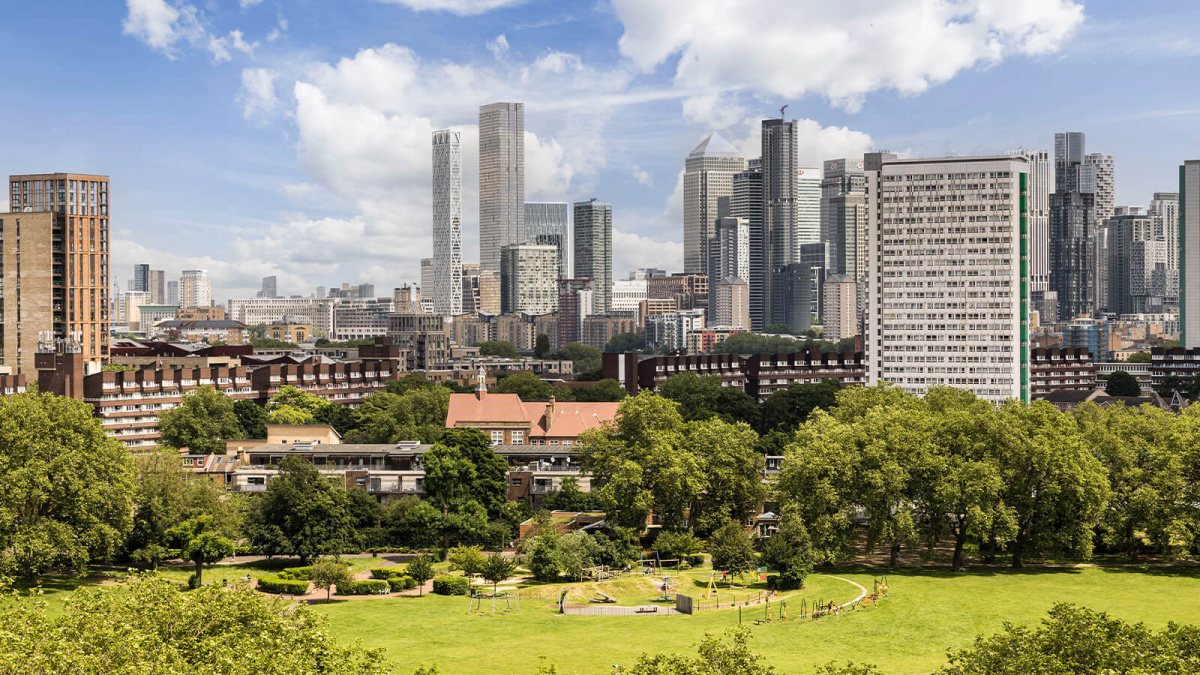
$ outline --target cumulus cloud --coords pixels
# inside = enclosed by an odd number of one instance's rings
[[[245,9],[261,4],[262,0],[240,0],[240,8]]]
[[[243,106],[243,114],[245,119],[250,119],[257,116],[271,113],[279,106],[280,102],[275,92],[275,80],[278,76],[277,72],[264,68],[251,68],[242,70],[242,87],[239,99]]]
[[[527,0],[381,0],[381,1],[405,6],[415,11],[443,11],[463,16],[477,15],[499,8],[514,6],[523,3]]]
[[[638,268],[651,267],[670,270],[681,270],[683,265],[683,247],[681,242],[657,239],[621,229],[614,225],[612,237],[614,256],[613,278],[618,279],[625,278],[628,271]]]
[[[204,39],[205,32],[199,21],[196,8],[184,1],[173,5],[165,0],[127,0],[127,13],[122,26],[124,34],[133,36],[171,59],[178,58],[180,42],[195,43]]]
[[[869,134],[844,127],[832,126],[824,127],[814,120],[800,118],[797,122],[797,145],[798,161],[801,166],[820,167],[825,160],[843,157],[859,157],[873,147],[873,142]],[[741,150],[746,157],[759,157],[761,153],[761,122],[763,118],[748,118],[743,125],[745,136],[731,142]]]
[[[540,71],[560,74],[569,71],[581,71],[583,67],[582,61],[578,55],[559,51],[552,51],[536,59],[533,65],[533,68]]]
[[[642,169],[635,163],[632,167],[631,172],[636,181],[640,184],[648,187],[653,186],[653,177],[646,171]]]
[[[488,49],[493,55],[496,60],[502,62],[506,61],[510,47],[507,39],[504,34],[500,34],[494,40],[488,41],[486,45]]]
[[[782,3],[771,0],[611,0],[625,31],[619,43],[620,52],[643,70],[650,71],[676,55],[675,84],[701,90],[747,89],[792,99],[814,92],[851,111],[859,110],[866,94],[886,88],[911,96],[946,81],[965,69],[993,64],[1013,55],[1033,56],[1056,52],[1085,18],[1082,5],[1072,0],[974,0],[965,3],[942,0],[875,0],[856,4],[851,12],[839,4],[816,0],[794,0]]]
[[[221,63],[231,60],[230,48],[251,56],[259,43],[248,43],[244,40],[242,32],[238,30],[231,30],[227,36],[219,38],[214,36],[209,37],[208,49],[212,56],[213,63]]]

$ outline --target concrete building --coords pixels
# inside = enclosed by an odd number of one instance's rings
[[[174,318],[186,321],[222,321],[227,319],[225,308],[220,306],[212,306],[210,307],[199,307],[177,308]]]
[[[526,202],[524,206],[525,220],[525,242],[530,243],[555,245],[558,250],[560,266],[559,278],[568,278],[572,277],[571,266],[570,225],[570,205],[565,202]]]
[[[861,158],[843,158],[824,161],[820,206],[820,241],[828,243],[830,262],[828,272],[832,274],[844,274],[856,279],[866,275],[867,236],[866,179]]]
[[[249,298],[228,300],[228,315],[230,319],[252,326],[262,324],[270,324],[284,321],[288,317],[300,318],[300,322],[312,325],[315,334],[320,337],[326,337],[332,334],[334,329],[333,308],[337,301],[325,298]]]
[[[462,313],[461,285],[462,281],[461,225],[462,217],[462,156],[460,132],[448,130],[434,131],[432,142],[433,240],[433,272],[432,287],[424,287],[425,293],[433,298],[434,312],[442,315],[454,316]]]
[[[831,263],[831,248],[828,242],[801,244],[798,263],[809,267],[810,287],[809,293],[810,307],[810,315],[815,319],[821,317],[824,309],[824,290],[825,282]]]
[[[750,224],[746,219],[731,217],[717,218],[713,234],[709,241],[708,268],[708,285],[711,290],[719,280],[727,278],[740,278],[748,281],[750,274]]]
[[[501,314],[502,308],[501,298],[502,292],[501,272],[481,269],[475,281],[476,285],[478,311],[494,315]]]
[[[177,306],[179,305],[179,281],[166,281],[166,297],[165,304]]]
[[[309,324],[283,323],[277,323],[267,326],[266,334],[268,338],[296,344],[300,344],[313,337],[313,327]]]
[[[534,314],[549,314],[558,310],[558,284],[560,271],[559,250],[555,244],[513,244],[501,248],[501,314],[524,312]]]
[[[1110,312],[1122,314],[1158,314],[1178,312],[1179,270],[1171,269],[1173,261],[1177,256],[1176,236],[1171,241],[1163,237],[1164,228],[1155,226],[1155,218],[1138,207],[1116,207],[1113,217],[1105,221],[1109,241],[1108,290],[1107,308]]]
[[[500,272],[500,250],[503,246],[524,242],[524,103],[501,102],[479,106],[479,177],[480,263],[482,271]]]
[[[666,276],[654,277],[647,280],[647,299],[674,299],[677,309],[703,309],[707,307],[709,294],[709,279],[708,275],[683,273]]]
[[[1048,152],[1044,150],[1030,150],[1020,149],[1011,154],[1024,157],[1028,161],[1029,169],[1029,237],[1030,241],[1029,258],[1031,309],[1039,311],[1042,316],[1056,317],[1045,310],[1045,297],[1050,288],[1049,282],[1050,276],[1049,258],[1050,254],[1049,221],[1049,211],[1050,195],[1055,192],[1055,172]]]
[[[800,249],[802,245],[821,242],[821,206],[823,175],[823,167],[802,167],[796,169],[796,224],[794,228],[791,247],[792,252],[790,262],[799,262]]]
[[[1097,366],[1092,354],[1085,349],[1075,348],[1039,348],[1031,350],[1031,398],[1040,398],[1054,391],[1093,391],[1097,385]]]
[[[241,345],[247,343],[247,326],[240,322],[228,320],[166,320],[159,323],[153,327],[153,334],[178,341],[193,342],[222,343],[230,345]]]
[[[733,176],[733,196],[731,200],[731,216],[746,220],[749,225],[749,273],[746,279],[750,289],[750,303],[751,319],[755,330],[762,330],[763,304],[763,293],[765,289],[763,243],[764,245],[763,218],[763,203],[762,166],[761,159],[750,159],[747,170]]]
[[[1178,271],[1180,262],[1179,255],[1180,248],[1179,243],[1180,230],[1179,223],[1179,193],[1155,192],[1147,210],[1151,223],[1154,238],[1168,243],[1167,249],[1175,253],[1168,260],[1168,270]]]
[[[1187,160],[1179,168],[1179,199],[1178,203],[1180,239],[1180,345],[1188,349],[1200,349],[1200,160]]]
[[[603,349],[611,339],[621,334],[638,332],[637,317],[623,314],[619,315],[615,314],[590,315],[583,318],[580,323],[580,336],[579,343]]]
[[[868,183],[871,257],[868,269],[868,305],[866,341],[868,383],[891,382],[912,393],[922,394],[935,384],[963,388],[988,401],[1029,400],[1028,269],[1023,255],[1028,243],[1028,161],[1022,157],[991,156],[932,159],[901,159],[888,153],[871,153],[864,159]]]
[[[797,152],[797,122],[778,119],[762,120],[762,177],[763,215],[761,316],[756,325],[756,331],[784,320],[776,314],[791,304],[778,290],[779,272],[784,266],[792,262],[797,222],[798,179]],[[753,294],[754,279],[751,280]]]
[[[611,310],[612,266],[612,205],[592,199],[588,201],[574,203],[574,270],[577,277],[595,280],[592,314],[606,314]]]
[[[718,201],[722,198],[731,198],[733,193],[733,176],[745,170],[745,161],[741,152],[717,133],[711,133],[701,141],[686,158],[683,179],[684,257],[684,272],[694,274],[705,274],[709,273],[708,252],[708,242],[712,238],[714,225],[719,215]]]
[[[148,270],[147,275],[147,291],[150,293],[151,303],[157,305],[166,304],[165,270]]]
[[[393,314],[388,317],[388,328],[387,337],[402,350],[406,352],[406,370],[432,370],[441,368],[449,363],[449,336],[447,335],[445,321],[441,314]]]
[[[814,315],[814,301],[813,297],[814,279],[813,269],[802,263],[790,263],[776,270],[773,285],[774,291],[772,317],[775,321],[766,325],[765,330],[770,331],[772,325],[786,325],[794,333],[799,334],[809,330],[812,326]]]
[[[149,288],[149,283],[148,279],[149,273],[149,264],[140,263],[133,266],[133,274],[128,290],[136,292],[148,292]]]
[[[420,261],[420,268],[419,273],[420,287],[426,297],[432,297],[429,291],[435,287],[435,271],[433,258],[422,258]],[[463,264],[464,274],[466,274],[467,265]],[[478,272],[478,265],[475,265],[476,275]],[[324,297],[321,294],[317,297]]]
[[[272,298],[278,297],[277,277],[273,275],[271,276],[263,277],[261,281],[261,287],[259,293],[259,297]]]
[[[718,281],[710,296],[711,320],[712,325],[749,330],[750,319],[749,308],[749,286],[744,280],[736,277],[728,277]]]
[[[359,340],[387,335],[389,327],[389,316],[397,310],[392,298],[371,298],[340,301],[333,306],[333,329],[328,338],[335,341]]]
[[[172,305],[162,305],[149,304],[138,307],[138,311],[140,316],[140,325],[143,330],[149,332],[153,330],[156,324],[162,321],[171,320],[175,319],[178,308]]]
[[[147,328],[142,324],[140,307],[144,305],[150,305],[150,293],[145,291],[129,291],[122,294],[118,301],[118,311],[115,320],[118,324],[122,323],[128,326],[130,331],[143,331]]]
[[[705,328],[705,311],[701,309],[688,309],[655,314],[646,317],[645,332],[646,345],[656,348],[665,347],[671,351],[681,351],[687,348],[688,334]]]
[[[687,353],[692,354],[700,354],[709,352],[731,336],[748,332],[745,328],[707,326],[702,329],[694,330],[687,335]]]
[[[614,312],[637,312],[642,301],[648,298],[647,282],[645,279],[614,280],[612,290],[612,308]]]
[[[594,280],[588,279],[560,279],[559,284],[559,294],[558,311],[559,323],[558,334],[562,345],[581,341],[582,320],[593,314],[594,298],[596,284]]]
[[[834,342],[859,335],[858,308],[858,284],[849,274],[830,274],[824,282],[823,327],[823,339]]]
[[[211,283],[206,270],[183,270],[180,281],[180,307],[208,307],[212,305],[212,298]]]
[[[1094,319],[1086,317],[1080,317],[1071,322],[1064,325],[1062,335],[1062,347],[1067,348],[1082,349],[1091,353],[1097,362],[1106,362],[1110,360],[1110,343],[1111,327],[1108,321]]]
[[[39,341],[72,338],[78,345],[87,368],[98,369],[108,356],[110,267],[109,180],[107,176],[66,173],[10,175],[9,213],[0,213],[0,278],[3,294],[0,298],[0,365],[16,375],[33,376]]]
[[[1081,315],[1091,315],[1097,309],[1097,251],[1102,208],[1097,196],[1097,168],[1085,154],[1085,135],[1079,132],[1055,133],[1055,191],[1049,199],[1049,290],[1056,294],[1059,321],[1069,321]]]

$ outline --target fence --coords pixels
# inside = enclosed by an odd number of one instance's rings
[[[697,611],[712,610],[726,608],[726,609],[761,604],[773,595],[771,591],[763,591],[752,597],[746,597],[726,602],[721,601],[720,594],[717,594],[715,601],[707,603],[702,602],[697,598],[676,593],[676,610],[680,613],[690,614]]]

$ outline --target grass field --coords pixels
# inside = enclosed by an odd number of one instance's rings
[[[889,573],[890,597],[874,609],[810,623],[794,620],[753,627],[753,649],[766,655],[783,673],[807,673],[832,659],[876,663],[888,674],[926,673],[943,664],[946,648],[967,646],[976,635],[999,631],[1003,622],[1034,623],[1056,602],[1071,602],[1160,628],[1169,621],[1200,623],[1200,570],[1193,568],[1145,568],[1111,567],[1025,570],[978,569],[960,574],[912,569]],[[552,606],[558,585],[526,588],[520,615],[466,616],[467,600],[462,597],[427,596],[423,598],[355,599],[317,605],[317,610],[330,616],[332,633],[343,639],[361,639],[367,646],[387,648],[388,656],[397,663],[396,673],[410,673],[419,665],[437,664],[443,673],[533,673],[543,656],[563,673],[608,673],[613,664],[630,664],[643,652],[693,652],[692,647],[706,630],[719,631],[738,624],[737,610],[708,611],[689,616],[559,616]],[[812,576],[802,596],[847,601],[859,594],[857,588],[828,577]],[[829,572],[871,588],[878,569],[846,568]],[[643,596],[643,591],[626,580],[614,588],[616,597],[629,601]],[[762,606],[742,611],[745,622],[762,615]],[[799,597],[788,603],[798,607]]]

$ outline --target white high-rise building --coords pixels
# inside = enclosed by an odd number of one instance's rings
[[[1114,215],[1115,201],[1115,170],[1113,156],[1100,153],[1092,153],[1084,157],[1085,176],[1090,176],[1092,191],[1095,195],[1094,202],[1097,222],[1102,222]]]
[[[1011,153],[1015,156],[1023,156],[1029,163],[1029,193],[1028,198],[1029,214],[1028,218],[1030,247],[1029,252],[1029,269],[1031,294],[1035,299],[1035,308],[1041,310],[1040,301],[1049,287],[1050,266],[1049,261],[1049,195],[1055,191],[1055,178],[1054,169],[1047,150],[1022,150]]]
[[[739,278],[727,278],[719,279],[714,286],[710,287],[710,304],[712,308],[712,326],[749,329],[750,314],[749,309],[749,288],[747,282]]]
[[[178,306],[180,298],[179,295],[179,281],[166,281],[166,304]]]
[[[462,157],[460,132],[448,130],[434,131],[432,143],[433,161],[432,181],[433,203],[433,287],[423,289],[426,294],[432,296],[435,312],[447,316],[455,316],[463,313],[461,291],[462,279],[461,232],[462,204]]]
[[[505,314],[522,312],[535,315],[549,314],[558,310],[559,252],[557,246],[550,244],[513,244],[501,248],[501,312]]]
[[[524,206],[525,218],[525,239],[527,243],[555,245],[559,249],[560,278],[571,278],[570,208],[567,202],[526,202]]]
[[[195,307],[208,307],[212,305],[211,281],[206,270],[184,270],[181,275],[179,288],[180,298],[180,307],[186,308]]]
[[[228,300],[228,318],[248,325],[269,324],[283,321],[289,317],[311,324],[319,336],[332,336],[334,331],[334,308],[340,301],[332,298],[266,298],[259,298],[233,299]]]
[[[814,168],[798,168],[796,187],[796,222],[794,227],[791,257],[790,262],[800,262],[800,251],[803,244],[817,243],[821,242],[821,206],[823,171],[821,167]]]
[[[709,242],[708,262],[709,288],[713,289],[718,281],[727,278],[740,278],[748,282],[750,271],[750,226],[746,219],[731,217],[718,218],[713,235]]]
[[[646,279],[626,279],[613,281],[611,307],[613,312],[637,312],[641,302],[648,298],[648,285]]]
[[[1186,348],[1200,348],[1200,160],[1187,160],[1180,168],[1180,184],[1178,205],[1180,229],[1180,345]]]
[[[433,258],[424,258],[420,260],[420,270],[419,274],[420,286],[423,296],[428,297],[428,293],[427,289],[432,289],[435,285],[435,267]]]
[[[1154,238],[1168,243],[1168,249],[1171,253],[1168,258],[1168,270],[1178,270],[1180,265],[1179,254],[1179,193],[1154,193],[1147,212],[1150,217]]]
[[[733,176],[745,170],[745,161],[742,153],[717,133],[711,133],[686,157],[683,181],[684,250],[684,272],[691,274],[708,274],[708,244],[718,214],[718,202],[721,197],[731,198],[733,194]]]
[[[969,389],[982,399],[998,403],[1011,398],[1029,401],[1028,275],[1026,255],[1028,235],[1026,199],[1029,188],[1028,160],[1023,157],[998,156],[931,159],[902,159],[887,153],[871,153],[864,159],[868,186],[869,249],[866,354],[868,383],[891,382],[911,393],[922,394],[935,385]]]
[[[481,106],[479,110],[479,176],[480,260],[481,270],[495,272],[498,276],[500,269],[500,250],[503,246],[524,242],[524,103],[501,102]]]

